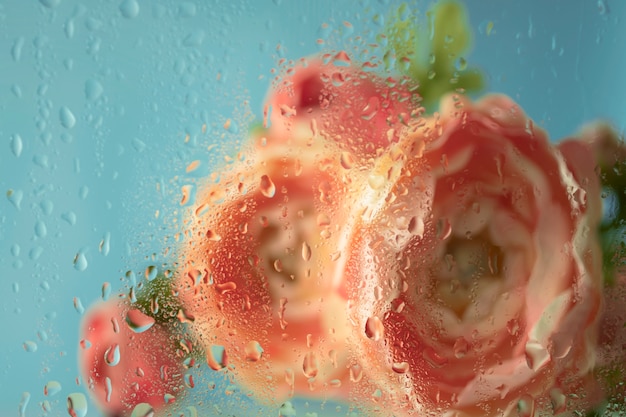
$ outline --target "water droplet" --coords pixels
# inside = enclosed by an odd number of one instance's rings
[[[519,417],[534,417],[535,413],[535,401],[533,397],[528,394],[524,394],[519,400],[517,406],[518,413]]]
[[[358,382],[362,379],[363,375],[363,371],[361,366],[357,364],[350,367],[349,371],[350,379],[351,382]]]
[[[26,341],[23,343],[23,347],[26,352],[36,352],[38,348],[38,345],[33,341]]]
[[[256,362],[260,360],[264,351],[258,341],[250,341],[245,345],[246,360],[252,362]]]
[[[109,299],[111,292],[111,286],[109,282],[104,282],[102,286],[101,293],[102,291],[102,298],[105,302],[106,301]]]
[[[342,152],[340,158],[340,162],[343,168],[347,170],[352,168],[355,164],[355,160],[352,154],[348,152]]]
[[[12,289],[15,294],[19,293],[19,288],[20,290],[19,284],[18,282],[14,282],[12,285]]]
[[[539,341],[530,340],[526,343],[525,350],[525,354],[528,367],[534,371],[537,371],[547,364],[550,360],[550,354],[547,349],[538,342]]]
[[[158,275],[158,268],[153,265],[149,265],[145,270],[144,274],[145,278],[149,281],[153,281]]]
[[[28,404],[31,396],[29,392],[23,392],[21,396],[21,397],[18,409],[19,417],[25,417],[26,414],[25,411]]]
[[[9,189],[6,194],[7,198],[16,209],[20,210],[21,208],[21,204],[23,197],[23,191],[18,189],[18,190]]]
[[[424,233],[424,222],[422,217],[419,217],[413,216],[410,220],[407,228],[408,232],[414,235],[422,237]]]
[[[442,356],[431,347],[426,347],[423,351],[422,355],[426,362],[434,368],[438,368],[442,367],[448,363],[448,359]]]
[[[76,119],[74,115],[68,107],[64,106],[60,109],[59,115],[62,126],[68,129],[70,129],[74,127],[76,123]]]
[[[74,268],[78,271],[83,271],[88,267],[88,263],[86,258],[83,252],[81,251],[75,255],[73,262]]]
[[[12,136],[11,143],[11,150],[13,154],[17,157],[21,155],[23,148],[23,142],[21,137],[19,134],[15,134]]]
[[[318,362],[316,356],[314,352],[309,352],[304,356],[303,363],[303,372],[306,378],[315,378],[318,373]]]
[[[144,142],[137,138],[133,138],[131,142],[132,147],[138,152],[140,153],[144,151],[146,147],[146,145]]]
[[[73,304],[75,309],[79,314],[83,314],[85,310],[79,297],[74,297],[73,300]]]
[[[103,87],[99,81],[92,79],[88,79],[85,83],[84,93],[87,100],[94,101],[98,99],[102,95],[103,91]]]
[[[155,416],[154,410],[150,404],[146,403],[138,403],[134,408],[131,414],[131,417],[154,417],[154,414]]]
[[[153,326],[155,322],[155,319],[145,314],[138,309],[130,309],[127,313],[126,318],[126,322],[130,328],[132,330],[136,333],[141,333],[147,330]]]
[[[68,412],[71,417],[84,417],[87,413],[88,409],[88,405],[87,400],[84,394],[80,393],[73,393],[68,396],[67,400],[67,404]]]
[[[227,355],[224,347],[219,345],[212,345],[209,350],[207,357],[208,366],[212,369],[216,371],[222,369],[227,366]]]
[[[123,17],[130,19],[137,17],[139,13],[140,9],[138,2],[135,0],[125,0],[120,4],[119,9]]]
[[[406,362],[400,362],[398,363],[394,363],[392,364],[392,368],[393,372],[400,374],[402,374],[406,373],[409,369],[409,364]]]
[[[437,223],[437,235],[438,239],[443,240],[447,239],[450,236],[452,232],[452,227],[450,223],[447,218],[441,218]]]
[[[61,0],[39,0],[42,5],[49,8],[54,8],[58,6],[61,2]]]
[[[52,380],[54,381],[49,381],[44,387],[44,395],[47,396],[53,396],[57,394],[57,393],[61,391],[61,384],[57,381]]]
[[[195,4],[191,2],[184,2],[179,5],[178,12],[179,17],[186,18],[192,17],[196,15],[197,9]]]
[[[205,32],[201,29],[196,29],[190,33],[185,37],[183,41],[183,45],[189,47],[196,47],[201,46],[205,37]]]
[[[36,236],[40,238],[43,238],[47,236],[47,227],[45,223],[40,220],[35,223],[34,231]]]
[[[281,405],[279,409],[279,413],[278,417],[296,417],[297,413],[294,407],[291,402],[288,401]]]
[[[75,225],[76,221],[76,214],[72,211],[68,211],[70,212],[63,213],[61,216],[62,219],[66,221],[69,225]]]
[[[384,334],[384,327],[382,321],[378,317],[374,316],[367,319],[365,326],[365,333],[368,338],[374,341],[378,341],[381,340]]]
[[[119,345],[116,343],[111,346],[105,351],[104,356],[105,363],[110,366],[116,366],[120,361],[120,352]]]
[[[384,186],[385,182],[385,177],[381,175],[375,174],[370,174],[368,177],[368,183],[371,188],[375,190],[381,189]]]
[[[215,287],[218,292],[218,293],[222,295],[227,293],[228,292],[234,291],[238,288],[235,282],[230,281],[225,283],[216,284]]]
[[[469,342],[463,337],[460,337],[456,339],[456,340],[453,347],[454,354],[456,358],[461,358],[465,356],[469,350],[470,346]]]
[[[207,239],[210,241],[214,241],[216,242],[221,240],[221,236],[215,232],[211,230],[207,230],[206,235]]]
[[[269,177],[268,175],[264,175],[261,177],[260,186],[260,190],[262,194],[266,197],[271,198],[275,195],[276,189],[275,185]]]
[[[29,252],[29,258],[34,261],[38,260],[44,250],[42,246],[34,246]]]
[[[309,246],[307,242],[303,242],[301,251],[302,257],[304,261],[308,261],[311,259],[312,253],[311,247]]]
[[[49,215],[52,213],[54,206],[53,202],[49,200],[46,199],[41,201],[40,206],[42,210],[42,211],[45,215]]]
[[[109,255],[110,247],[110,232],[106,232],[104,236],[99,245],[99,251],[105,256]]]
[[[567,399],[563,392],[558,388],[553,388],[550,392],[550,399],[554,415],[560,414],[566,411],[566,401]]]

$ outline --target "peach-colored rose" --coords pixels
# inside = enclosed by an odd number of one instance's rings
[[[105,415],[117,417],[130,416],[135,406],[144,403],[149,405],[155,410],[161,410],[169,403],[176,401],[184,392],[182,359],[176,355],[177,339],[171,339],[170,334],[165,328],[136,309],[129,307],[128,302],[112,300],[93,305],[86,314],[82,322],[79,355],[79,363],[86,385]],[[135,327],[133,331],[129,323]]]
[[[403,151],[408,160],[386,199],[390,202],[354,233],[345,275],[349,278],[342,291],[349,303],[348,312],[355,326],[353,360],[360,360],[366,376],[362,387],[354,386],[354,396],[370,396],[373,388],[382,407],[402,415],[484,416],[572,412],[595,404],[597,390],[590,372],[594,369],[602,295],[601,255],[596,234],[600,218],[599,183],[586,143],[569,141],[553,147],[542,130],[534,125],[519,107],[507,97],[494,95],[473,103],[464,97],[452,96],[443,99],[438,117],[416,122]]]
[[[295,127],[289,140],[270,132],[263,138],[255,138],[254,145],[242,153],[243,157],[222,172],[215,182],[204,187],[188,220],[188,234],[181,248],[181,266],[177,284],[185,313],[194,320],[188,324],[206,351],[209,366],[217,370],[226,368],[244,388],[263,401],[280,404],[292,395],[305,394],[334,396],[348,378],[345,365],[347,325],[341,297],[336,293],[335,270],[340,267],[337,243],[343,239],[346,208],[356,188],[341,161],[341,154],[333,143],[294,135]]]

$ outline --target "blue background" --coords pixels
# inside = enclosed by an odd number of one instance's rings
[[[43,416],[41,401],[50,400],[52,416],[66,416],[65,399],[71,392],[84,392],[83,386],[76,386],[79,313],[74,307],[74,296],[86,307],[100,298],[103,281],[109,282],[114,292],[125,288],[128,269],[140,274],[147,265],[171,261],[164,252],[178,228],[180,186],[196,180],[185,175],[185,166],[194,160],[202,160],[201,174],[207,174],[227,154],[234,155],[251,118],[261,119],[262,101],[281,58],[294,60],[321,50],[315,40],[322,38],[332,47],[350,43],[351,35],[370,36],[381,30],[374,15],[383,15],[400,2],[368,0],[151,1],[138,0],[138,15],[121,0],[0,0],[0,269],[1,319],[0,324],[0,416],[16,416],[23,392],[31,393],[25,416]],[[575,133],[584,123],[600,118],[612,122],[621,133],[626,126],[626,2],[603,0],[467,0],[467,4],[475,36],[474,49],[467,59],[487,73],[489,90],[506,93],[515,99],[556,140]],[[58,380],[64,388],[55,397],[44,398],[43,387],[50,380]],[[37,343],[37,351],[28,353],[23,347],[25,340]],[[74,265],[77,254],[84,258],[88,265]],[[225,131],[223,123],[231,118],[235,127]],[[352,23],[353,33],[347,33],[343,21]],[[426,10],[427,2],[417,2],[417,9]],[[91,405],[88,416],[99,415]],[[68,121],[66,107],[76,121]],[[98,248],[103,240],[109,249]]]

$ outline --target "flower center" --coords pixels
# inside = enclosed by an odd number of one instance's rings
[[[443,257],[433,266],[432,274],[436,294],[439,298],[440,302],[452,311],[460,319],[480,319],[491,309],[487,306],[483,305],[486,300],[490,306],[489,298],[485,299],[484,295],[492,291],[488,291],[501,284],[501,275],[504,255],[500,247],[494,245],[484,232],[479,235],[470,238],[450,236],[445,248]]]

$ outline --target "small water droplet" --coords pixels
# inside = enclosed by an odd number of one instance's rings
[[[132,330],[136,333],[141,333],[147,330],[153,326],[155,322],[155,319],[145,314],[138,309],[130,309],[127,313],[126,318],[126,322],[131,330]]]
[[[145,269],[144,274],[145,278],[149,281],[153,281],[158,275],[158,269],[155,265],[150,265]]]
[[[135,0],[125,0],[120,4],[119,9],[123,17],[130,19],[137,17],[140,11],[139,3]]]
[[[291,402],[288,401],[281,405],[281,406],[279,410],[279,414],[278,417],[296,417],[297,413],[294,407]]]
[[[106,232],[104,236],[99,245],[99,250],[102,255],[106,256],[109,254],[110,248],[110,232]]]
[[[400,374],[402,374],[406,373],[409,369],[409,364],[406,362],[400,362],[398,363],[394,363],[392,364],[392,368],[393,372]]]
[[[255,362],[259,361],[262,357],[264,351],[258,341],[250,341],[245,345],[246,360],[251,362]]]
[[[84,417],[87,413],[88,409],[88,405],[87,400],[84,394],[80,393],[73,393],[68,396],[67,400],[67,404],[68,412],[71,417]]]
[[[533,397],[528,394],[524,394],[519,400],[517,406],[518,413],[519,417],[534,417],[535,413],[535,401]]]
[[[554,415],[560,414],[566,411],[566,403],[567,399],[563,392],[558,388],[553,388],[550,392],[550,399]]]
[[[35,235],[39,238],[45,238],[47,235],[47,227],[45,223],[40,220],[35,223],[35,225],[34,229]]]
[[[115,366],[119,363],[121,358],[120,356],[120,352],[119,345],[116,343],[109,347],[108,347],[104,354],[104,359],[106,364],[110,366]]]
[[[68,107],[64,106],[60,109],[59,115],[62,126],[68,129],[70,129],[74,127],[76,123],[76,119],[74,115]]]
[[[73,300],[73,304],[75,309],[79,314],[83,314],[85,310],[79,297],[74,297]]]
[[[311,259],[312,253],[311,247],[309,246],[307,242],[303,242],[301,251],[302,257],[304,261],[308,261]]]
[[[38,345],[33,341],[26,341],[23,343],[23,347],[26,352],[36,352],[38,348]]]
[[[354,165],[355,164],[355,160],[352,154],[348,152],[342,152],[340,158],[340,162],[343,168],[347,170],[351,169]]]
[[[23,197],[23,191],[18,189],[17,190],[9,189],[6,194],[7,198],[16,209],[20,210],[21,208],[21,204]]]
[[[68,211],[70,212],[63,213],[60,217],[70,225],[75,225],[76,221],[76,214],[72,211]]]
[[[423,351],[423,357],[426,361],[430,365],[434,368],[441,368],[449,362],[446,357],[442,356],[431,347],[426,347]]]
[[[206,236],[209,241],[213,241],[216,242],[221,240],[222,239],[221,236],[212,230],[208,229],[206,233]]]
[[[133,138],[131,142],[132,147],[138,152],[140,153],[144,151],[146,147],[146,145],[144,142],[137,138]]]
[[[111,292],[111,284],[108,282],[104,282],[101,289],[102,294],[102,298],[105,302],[106,301],[109,299]]]
[[[456,358],[461,358],[465,356],[469,350],[470,346],[468,341],[463,337],[460,337],[456,339],[456,340],[453,347],[454,354]]]
[[[23,392],[21,396],[19,405],[18,409],[19,417],[25,417],[26,415],[25,411],[28,404],[31,396],[29,392]]]
[[[363,375],[363,371],[361,366],[357,364],[350,367],[349,371],[350,379],[351,382],[358,382],[362,379]]]
[[[547,364],[550,360],[550,354],[547,349],[538,342],[539,341],[529,340],[525,346],[525,354],[528,367],[534,371],[537,371]]]
[[[224,347],[219,345],[212,345],[209,350],[207,357],[208,366],[212,369],[216,371],[222,369],[227,366],[227,355]]]
[[[154,417],[154,414],[155,416],[154,410],[150,404],[146,403],[138,403],[134,408],[131,414],[131,417]]]
[[[262,194],[266,197],[270,198],[274,197],[276,190],[276,188],[274,184],[268,175],[264,175],[261,177],[260,186],[260,190]]]
[[[23,148],[23,142],[21,137],[19,134],[15,134],[12,136],[11,143],[11,150],[13,154],[17,157],[21,155]]]
[[[205,32],[201,29],[196,29],[190,33],[185,37],[183,41],[183,45],[189,47],[196,47],[201,46],[204,40],[205,36]]]
[[[185,18],[189,18],[195,16],[197,11],[196,5],[192,2],[184,2],[179,5],[178,9],[178,13],[179,17]]]
[[[57,381],[52,380],[54,381],[49,381],[44,387],[44,395],[47,396],[53,396],[60,392],[61,390],[61,384]]]
[[[48,8],[54,8],[58,6],[61,2],[61,0],[39,0],[41,4]]]
[[[219,294],[223,295],[229,292],[234,291],[238,288],[235,282],[230,281],[225,283],[216,284],[215,287]]]
[[[446,218],[441,218],[437,223],[437,235],[438,239],[443,240],[447,239],[451,234],[452,232],[452,227],[448,219]]]
[[[305,377],[310,378],[315,378],[318,373],[318,362],[316,356],[314,352],[309,352],[304,356],[303,363],[303,372]]]
[[[100,82],[96,80],[92,79],[88,79],[85,83],[84,93],[86,98],[90,101],[94,101],[98,99],[102,94],[104,90]]]
[[[83,252],[81,251],[75,255],[73,262],[74,268],[78,271],[82,271],[86,270],[88,266],[88,262]]]
[[[378,341],[382,339],[384,332],[384,327],[382,321],[378,317],[374,316],[367,319],[365,326],[365,333],[368,338],[374,341]]]

